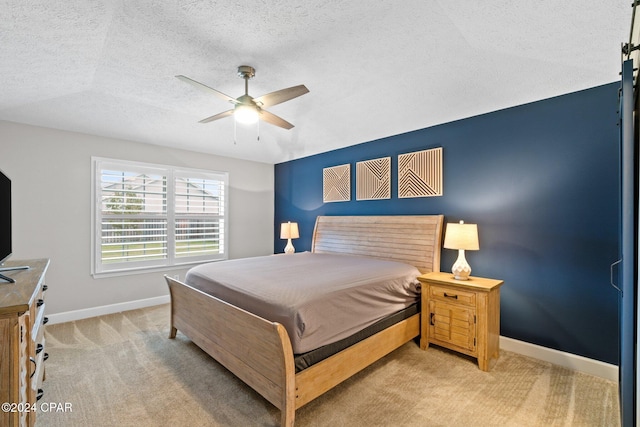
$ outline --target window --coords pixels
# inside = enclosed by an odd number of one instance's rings
[[[93,255],[92,272],[95,276],[100,274],[170,266],[215,260],[226,259],[227,202],[228,173],[207,171],[97,158],[93,158]]]

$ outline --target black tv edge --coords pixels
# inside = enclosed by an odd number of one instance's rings
[[[0,170],[0,280],[11,283],[16,283],[13,278],[1,274],[1,272],[6,271],[20,270],[29,268],[28,266],[2,267],[3,263],[12,255],[12,227],[11,180]]]

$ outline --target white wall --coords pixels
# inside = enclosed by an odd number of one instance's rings
[[[230,258],[237,258],[273,254],[274,188],[274,167],[270,164],[246,161],[132,142],[0,121],[0,169],[12,179],[13,197],[13,260],[33,258],[50,258],[51,262],[47,276],[48,291],[46,302],[46,314],[55,314],[169,295],[163,274],[179,275],[183,279],[186,269],[180,269],[95,279],[90,274],[91,250],[91,157],[95,156],[229,172],[229,248]]]

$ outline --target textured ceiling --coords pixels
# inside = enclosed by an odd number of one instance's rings
[[[313,0],[198,1],[140,0],[0,0],[0,119],[264,162],[276,163],[617,81],[620,68],[620,45],[629,38],[631,8],[629,0],[542,0],[525,2],[509,0],[381,0],[371,1]],[[268,109],[296,126],[289,131],[268,124],[235,126],[232,117],[202,125],[197,121],[230,108],[230,104],[174,78],[181,73],[234,97],[244,94],[244,82],[236,74],[237,66],[245,64],[256,67],[256,77],[249,82],[249,92],[253,97],[303,83],[311,93]]]

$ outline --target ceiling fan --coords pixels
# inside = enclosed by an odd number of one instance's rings
[[[255,76],[255,70],[252,66],[243,65],[238,67],[238,75],[245,80],[245,94],[237,98],[233,98],[215,89],[182,75],[176,75],[177,78],[198,88],[215,94],[221,98],[233,104],[235,108],[214,115],[198,121],[201,123],[208,123],[234,114],[236,121],[243,123],[254,123],[258,120],[262,120],[285,129],[290,129],[295,126],[278,116],[264,109],[290,100],[310,92],[304,85],[300,85],[280,90],[255,98],[251,97],[248,93],[248,80]]]

